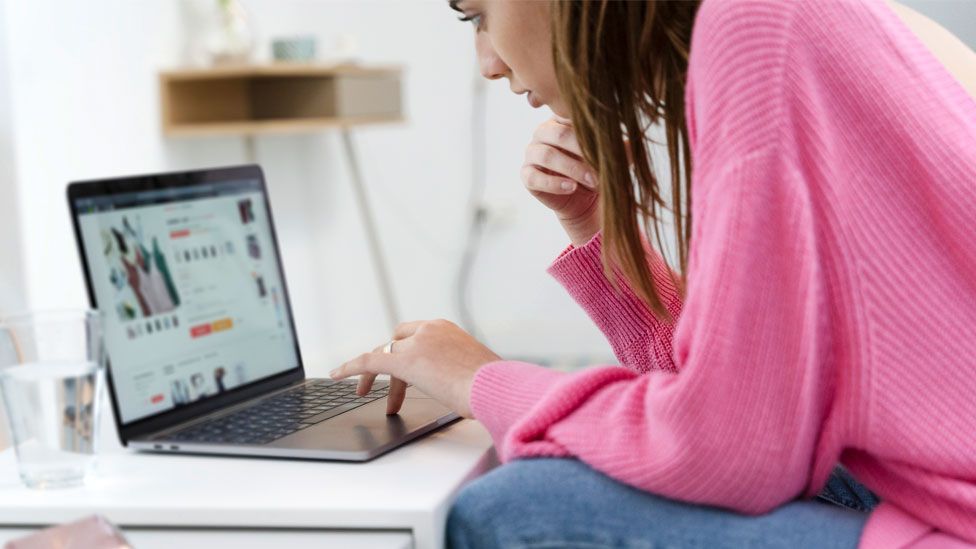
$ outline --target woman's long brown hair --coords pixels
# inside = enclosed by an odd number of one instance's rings
[[[648,266],[641,235],[653,236],[659,250],[665,254],[661,236],[662,215],[669,211],[675,231],[680,279],[673,281],[683,293],[691,231],[690,156],[684,106],[684,96],[692,29],[699,2],[695,0],[662,1],[558,0],[552,1],[553,56],[561,95],[567,103],[584,159],[598,172],[603,239],[603,264],[605,274],[615,287],[621,275],[659,318],[670,318]],[[655,176],[646,135],[649,126],[664,123],[671,174],[670,193],[665,196]]]

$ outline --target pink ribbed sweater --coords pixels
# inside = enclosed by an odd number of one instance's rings
[[[695,22],[686,105],[695,167],[692,186],[694,223],[685,302],[677,296],[662,258],[648,247],[649,263],[676,325],[657,320],[626,286],[618,295],[601,274],[599,235],[582,247],[566,249],[549,269],[604,332],[623,366],[593,367],[571,375],[512,360],[490,363],[477,372],[470,400],[475,415],[489,429],[503,460],[533,456],[574,456],[624,483],[675,499],[720,506],[746,513],[764,513],[794,498],[815,495],[839,460],[884,501],[872,515],[862,537],[862,547],[942,546],[976,542],[976,103],[883,2],[863,0],[803,2],[706,0]]]

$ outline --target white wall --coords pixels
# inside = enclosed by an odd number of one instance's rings
[[[41,308],[84,305],[83,284],[63,193],[67,181],[149,171],[193,168],[244,162],[244,146],[239,138],[163,139],[160,129],[156,75],[160,69],[181,64],[183,51],[183,14],[180,3],[167,0],[32,1],[0,0],[7,17],[1,31],[9,49],[9,91],[16,145],[14,166],[24,231],[21,242],[29,306]],[[341,32],[357,36],[363,61],[406,65],[407,124],[358,130],[356,138],[404,318],[455,317],[454,278],[464,236],[471,170],[469,121],[475,68],[470,26],[458,23],[444,2],[245,0],[264,49],[272,36],[310,33],[327,47]],[[383,342],[388,334],[335,134],[259,137],[256,156],[266,168],[305,362],[323,369]],[[487,234],[472,285],[472,310],[488,342],[505,355],[581,353],[609,358],[609,347],[583,314],[543,270],[567,242],[555,221],[523,191],[517,175],[524,149],[533,128],[547,116],[509,93],[504,82],[489,84],[489,199],[509,202],[516,213],[513,223]]]
[[[901,3],[927,16],[943,26],[972,48],[976,50],[976,1],[972,0],[900,0]]]
[[[9,82],[8,51],[8,41],[6,33],[0,32],[0,317],[5,313],[21,310],[25,304],[25,297],[23,291],[23,272],[20,262],[20,229],[14,161],[14,142],[12,130],[12,103],[9,96],[9,87],[3,83]],[[0,2],[0,29],[5,28],[5,6]]]

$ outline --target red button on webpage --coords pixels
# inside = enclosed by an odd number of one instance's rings
[[[187,229],[177,230],[171,231],[170,235],[171,239],[175,239],[185,237],[190,235],[190,231]]]
[[[210,334],[212,330],[212,327],[210,323],[190,327],[190,333],[192,338],[196,338],[204,336]]]
[[[164,397],[162,394],[156,394],[151,397],[151,402],[154,404],[158,403],[162,401]]]

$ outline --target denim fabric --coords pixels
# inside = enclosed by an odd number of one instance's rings
[[[877,506],[880,501],[878,497],[866,487],[858,482],[846,469],[838,465],[834,470],[826,485],[817,497],[819,501],[847,507],[862,512],[869,512]]]
[[[748,516],[717,508],[677,502],[624,485],[594,470],[576,459],[518,459],[494,470],[474,481],[462,490],[449,515],[447,527],[447,545],[454,548],[641,548],[676,547],[729,548],[757,547],[798,549],[808,547],[827,548],[855,548],[869,514],[835,505],[828,505],[812,500],[790,502],[765,515]]]

